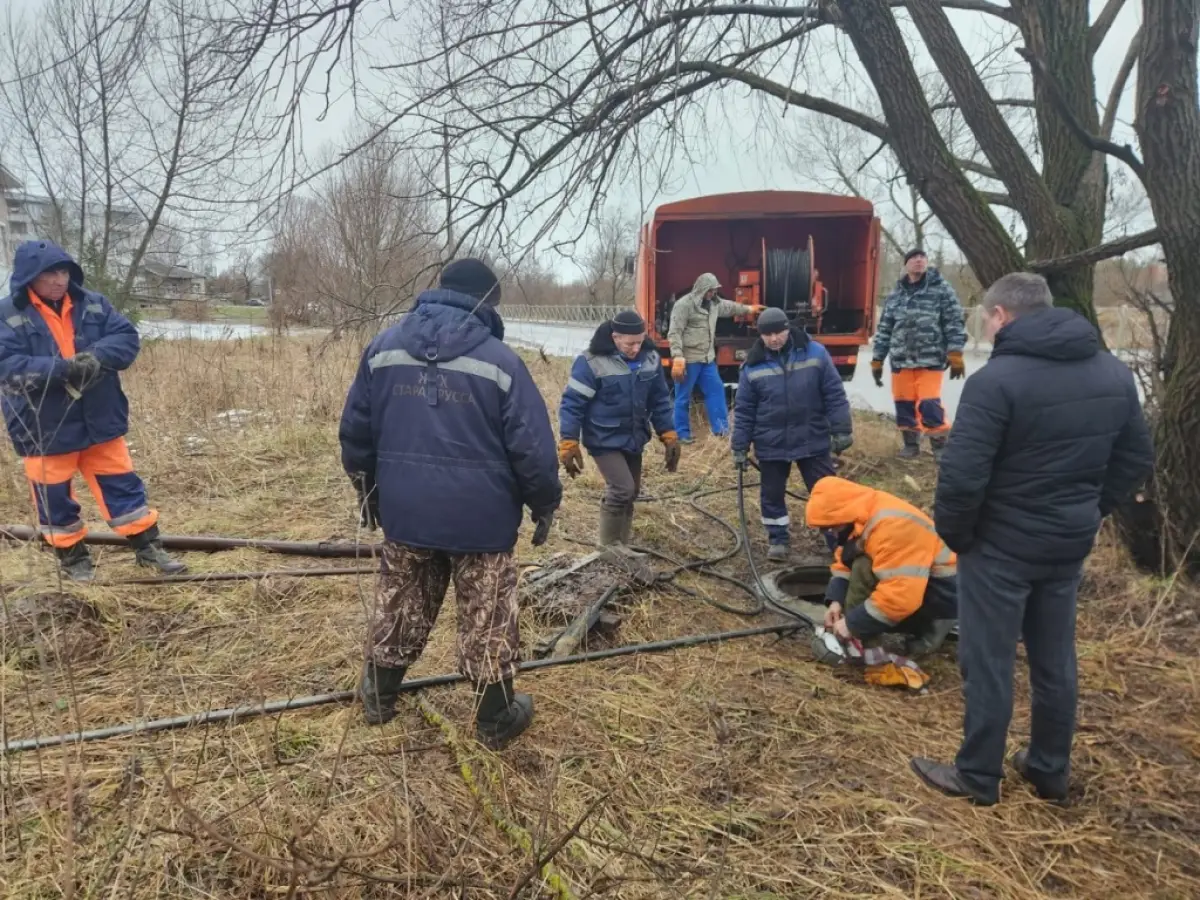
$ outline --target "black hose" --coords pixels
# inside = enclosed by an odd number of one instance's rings
[[[812,260],[807,249],[769,249],[766,255],[764,297],[765,305],[779,308],[790,314],[796,311],[808,312],[811,302]]]
[[[91,730],[7,742],[2,749],[5,754],[68,744],[83,743],[142,733],[172,730],[229,721],[239,721],[273,713],[355,700],[358,695],[356,689],[283,700],[270,701],[256,706],[234,707]],[[523,673],[645,653],[653,653],[793,631],[798,627],[789,621],[747,629],[711,633],[622,646],[554,659],[535,660],[519,663],[518,670]],[[467,680],[464,675],[453,673],[415,679],[401,684],[400,693],[410,693],[429,688],[456,684]]]

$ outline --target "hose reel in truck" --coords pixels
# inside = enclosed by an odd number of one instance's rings
[[[769,247],[765,238],[762,242],[762,269],[748,269],[739,271],[736,299],[739,303],[780,308],[788,314],[789,318],[803,320],[819,320],[825,305],[825,288],[817,278],[817,270],[814,263],[813,242],[810,235],[804,247]]]

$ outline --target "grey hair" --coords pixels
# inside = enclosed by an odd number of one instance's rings
[[[1005,275],[992,284],[983,297],[982,304],[987,311],[1002,306],[1013,318],[1049,308],[1053,305],[1053,297],[1045,278],[1038,274],[1022,272]]]

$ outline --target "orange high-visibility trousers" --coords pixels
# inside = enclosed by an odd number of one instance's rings
[[[149,507],[144,483],[134,471],[133,462],[124,438],[119,438],[74,452],[49,456],[29,457],[23,459],[26,475],[30,483],[39,522],[39,531],[51,545],[57,548],[67,548],[83,540],[87,533],[72,486],[72,479],[77,472],[82,475],[108,524],[118,534],[129,537],[142,533],[157,523],[158,512]]]
[[[951,426],[945,414],[941,399],[944,371],[937,369],[901,369],[891,371],[891,382],[897,425],[900,430],[936,434],[949,431]]]

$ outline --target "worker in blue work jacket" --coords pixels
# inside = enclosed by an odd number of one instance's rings
[[[759,317],[757,325],[760,336],[749,351],[742,367],[735,405],[735,421],[732,445],[736,465],[745,467],[749,449],[753,446],[761,474],[760,498],[762,519],[769,537],[769,559],[780,563],[789,557],[790,519],[786,502],[787,481],[793,464],[797,466],[809,491],[822,478],[836,473],[831,454],[841,454],[853,444],[850,406],[839,375],[824,346],[811,339],[802,326],[790,323],[782,309],[768,308]],[[831,550],[837,541],[828,533],[825,539]]]
[[[573,478],[582,472],[583,460],[580,443],[587,449],[607,483],[601,506],[599,541],[600,545],[627,544],[631,538],[634,504],[641,486],[643,449],[651,436],[651,425],[665,448],[666,468],[674,473],[680,460],[680,445],[673,423],[669,392],[655,344],[647,338],[646,323],[635,310],[624,310],[597,328],[587,351],[576,358],[561,401],[559,457],[564,469]]]

